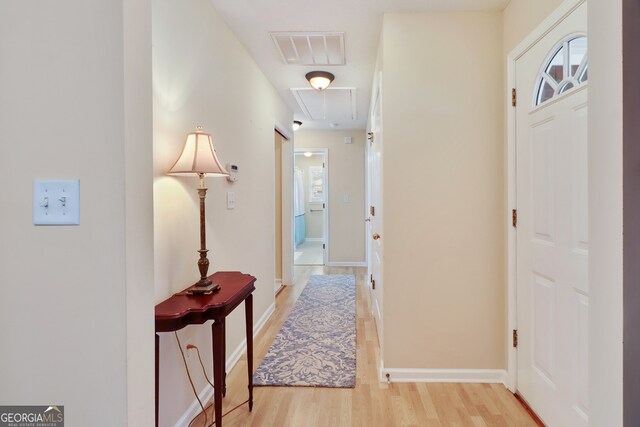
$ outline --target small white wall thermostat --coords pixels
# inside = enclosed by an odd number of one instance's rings
[[[230,182],[236,182],[238,179],[238,166],[235,164],[228,163],[226,166],[227,171],[229,172],[229,176],[227,176],[227,180]]]

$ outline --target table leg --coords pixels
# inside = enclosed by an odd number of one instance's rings
[[[249,410],[252,411],[253,403],[253,311],[252,294],[250,294],[245,301],[246,332],[247,352],[248,383],[249,397]]]
[[[221,322],[222,324],[222,340],[221,340],[223,359],[223,379],[222,394],[224,398],[226,395],[226,374],[227,376],[226,369],[226,318],[222,318]]]
[[[159,405],[159,336],[156,332],[155,337],[155,426],[158,427]]]
[[[224,328],[224,323],[219,319],[215,319],[212,325],[213,365],[214,387],[214,403],[215,423],[216,427],[222,427],[222,396],[224,367],[225,363],[223,350]]]

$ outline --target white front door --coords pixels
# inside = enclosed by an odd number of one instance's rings
[[[516,61],[515,79],[518,98],[516,114],[517,268],[517,321],[518,337],[517,360],[517,390],[546,425],[562,427],[587,426],[589,409],[588,394],[588,315],[589,294],[587,276],[588,266],[588,195],[587,108],[586,3],[583,3]]]

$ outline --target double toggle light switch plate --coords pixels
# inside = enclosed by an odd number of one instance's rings
[[[80,185],[79,180],[33,180],[33,221],[34,225],[79,225],[80,221],[79,210],[80,210],[79,191]]]

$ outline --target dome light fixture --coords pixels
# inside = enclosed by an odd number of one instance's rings
[[[311,152],[304,152],[304,156],[308,158],[311,157],[312,157],[313,153]]]
[[[302,122],[294,119],[292,127],[294,131],[297,131],[300,127],[302,124]]]
[[[324,71],[313,71],[306,74],[305,77],[313,88],[319,91],[325,90],[332,82],[335,78],[334,74]]]

